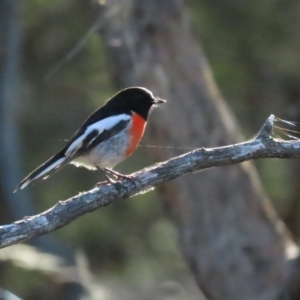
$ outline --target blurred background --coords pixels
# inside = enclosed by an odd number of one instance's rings
[[[107,59],[105,40],[99,32],[102,25],[99,10],[105,1],[67,0],[30,0],[26,1],[2,0],[0,4],[0,116],[1,135],[0,154],[0,194],[1,198],[0,223],[4,224],[46,210],[57,202],[87,190],[103,179],[101,174],[74,167],[66,167],[46,181],[39,182],[16,194],[11,194],[18,182],[29,172],[60,149],[88,115],[100,106],[118,90],[112,78]],[[69,225],[42,238],[36,239],[25,245],[14,246],[0,251],[0,286],[14,293],[23,299],[119,299],[201,299],[201,294],[178,248],[175,228],[167,217],[162,203],[156,190],[101,209],[82,217]],[[272,113],[281,118],[300,122],[300,108],[299,103],[300,89],[299,48],[300,4],[296,1],[246,1],[190,0],[184,2],[185,10],[190,19],[192,34],[202,47],[220,91],[239,123],[245,139],[251,138],[259,129],[267,117]],[[255,163],[264,187],[280,217],[285,221],[294,236],[298,241],[300,216],[298,174],[300,166],[296,161],[262,160]],[[152,148],[146,148],[148,138],[147,133],[141,145],[133,156],[116,169],[121,172],[130,173],[155,162],[151,154]],[[189,147],[193,144],[162,145],[161,140],[157,140],[157,146]],[[188,150],[178,149],[180,154]],[[155,145],[155,135],[151,140]]]

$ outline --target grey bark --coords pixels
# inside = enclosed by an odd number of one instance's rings
[[[258,176],[252,164],[248,163],[233,167],[219,168],[193,176],[186,177],[175,184],[165,184],[158,189],[177,228],[181,250],[199,286],[209,299],[252,299],[275,299],[283,288],[290,271],[286,253],[286,243],[288,239],[284,226],[276,215],[261,187]],[[208,64],[202,50],[191,34],[188,17],[181,0],[137,0],[125,1],[109,0],[106,7],[106,25],[100,30],[107,48],[108,70],[112,76],[117,87],[134,86],[145,86],[156,94],[169,100],[169,105],[158,112],[152,118],[150,126],[150,140],[156,144],[180,146],[184,145],[212,147],[234,143],[238,140],[240,136],[235,120],[220,95],[212,78]],[[175,150],[158,148],[151,152],[155,160],[161,160],[175,155]]]

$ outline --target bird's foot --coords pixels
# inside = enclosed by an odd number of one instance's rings
[[[111,182],[117,184],[118,182],[111,179],[108,175],[109,173],[112,177],[113,176],[118,180],[126,179],[130,181],[136,188],[136,182],[140,182],[134,177],[129,175],[125,175],[115,171],[111,169],[105,168],[104,169],[105,175],[108,180],[112,180],[114,182]]]
[[[108,176],[108,173],[111,174],[114,172],[110,172],[104,169],[100,169],[104,172],[104,174],[107,180],[102,182],[97,183],[95,186],[95,188],[98,188],[104,185],[109,184],[109,183],[114,185],[119,192],[123,191],[122,190],[122,186],[121,183],[115,180]],[[115,172],[116,173],[119,175],[123,175],[121,173]],[[120,177],[116,178],[119,179],[120,179]],[[117,177],[116,174],[115,177]]]
[[[98,188],[109,183],[109,181],[102,181],[104,182],[99,182],[95,184],[94,188]]]
[[[96,183],[94,187],[94,188],[98,188],[107,184],[109,184],[109,183],[114,185],[119,192],[122,192],[122,189],[123,187],[121,183],[112,179],[107,176],[106,175],[107,180],[102,182]]]
[[[111,169],[105,168],[103,169],[106,174],[106,177],[109,180],[108,178],[112,179],[111,178],[107,176],[108,174],[113,176],[114,177],[118,180],[127,179],[131,181],[135,180],[134,179],[133,177],[129,175],[125,175],[120,173],[113,170]]]
[[[138,180],[136,179],[132,176],[122,174],[113,170],[106,168],[98,168],[98,169],[103,171],[107,181],[97,183],[95,187],[99,187],[108,183],[110,183],[114,185],[117,189],[119,191],[120,191],[124,188],[120,182],[119,181],[119,180],[126,179],[136,186],[136,183],[134,183]],[[114,179],[110,177],[114,177],[116,179]]]

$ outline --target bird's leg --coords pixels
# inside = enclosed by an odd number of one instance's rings
[[[115,185],[116,189],[120,192],[122,192],[122,188],[123,190],[124,188],[121,183],[112,179],[109,175],[115,176],[117,180],[119,180],[123,178],[127,178],[127,179],[131,180],[133,179],[129,178],[131,176],[127,176],[111,170],[112,169],[104,168],[102,169],[100,169],[104,172],[105,176],[110,183]],[[125,189],[127,193],[127,189],[125,187]]]
[[[97,168],[96,166],[97,170],[101,170],[104,174],[104,175],[107,180],[107,181],[97,183],[95,186],[96,187],[98,187],[104,184],[108,183],[115,184],[116,182],[116,181],[109,177],[104,169],[101,168],[97,166]]]
[[[119,180],[122,179],[127,179],[131,180],[133,179],[132,176],[122,174],[113,170],[108,168],[104,168],[104,170],[103,168],[104,172],[109,174],[113,176],[117,179]]]
[[[111,183],[115,183],[116,181],[112,179],[112,178],[108,176],[108,172],[104,169],[100,169],[103,171],[105,178],[106,176],[107,181]]]
[[[111,174],[113,176],[118,180],[126,179],[128,180],[136,186],[136,181],[140,182],[140,181],[132,176],[128,175],[125,175],[108,168],[107,168],[102,169],[109,174]]]
[[[123,187],[122,186],[120,183],[120,182],[114,180],[110,177],[108,176],[110,175],[114,176],[117,180],[125,179],[130,180],[135,186],[135,181],[133,177],[131,176],[125,175],[107,168],[103,168],[97,167],[97,169],[103,171],[107,181],[104,182],[100,182],[96,184],[96,187],[98,187],[108,182],[115,185],[118,190],[121,191]]]

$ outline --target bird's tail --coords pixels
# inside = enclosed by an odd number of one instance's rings
[[[33,181],[42,178],[42,179],[46,179],[60,168],[67,164],[69,161],[64,155],[64,151],[62,150],[44,163],[38,167],[23,179],[17,187],[14,192],[16,192],[20,189],[24,188]]]

